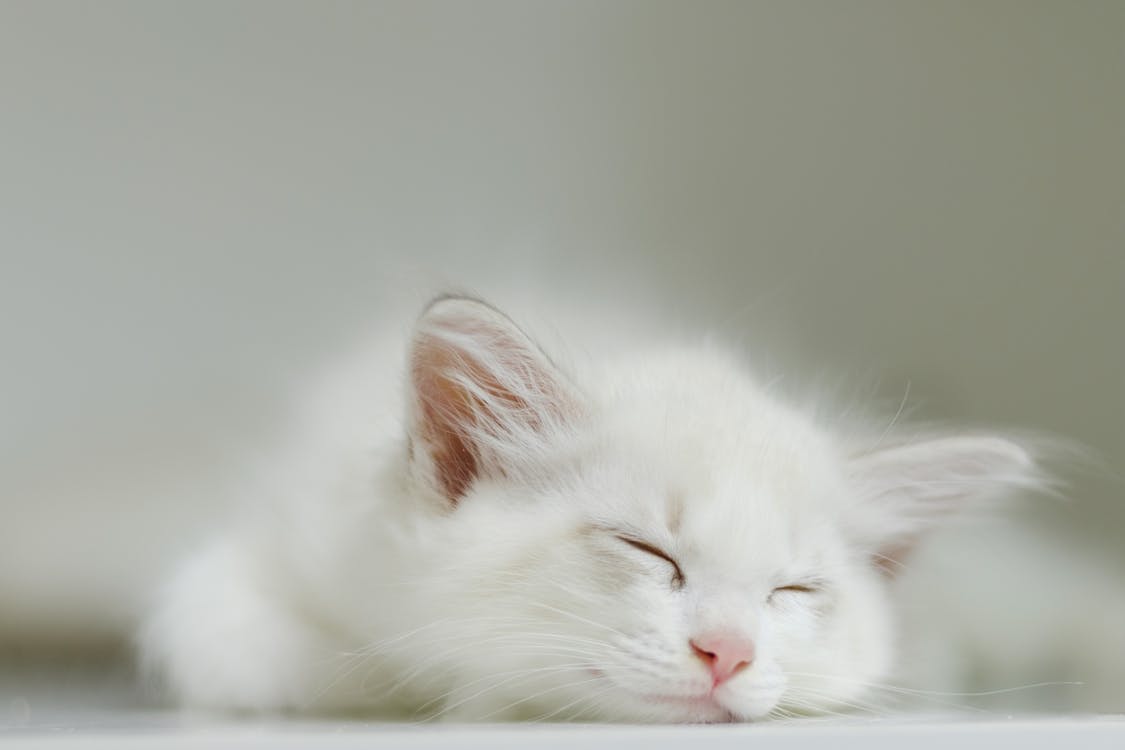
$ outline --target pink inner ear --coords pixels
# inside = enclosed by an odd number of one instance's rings
[[[439,408],[430,400],[423,398],[421,404],[423,430],[421,436],[429,446],[438,482],[442,491],[451,502],[455,502],[463,495],[477,474],[477,457],[471,449],[468,441],[453,428],[442,429],[438,427],[440,420]]]
[[[474,300],[453,298],[437,301],[424,314],[415,335],[410,358],[410,375],[414,392],[411,432],[417,450],[428,455],[414,465],[429,474],[425,478],[452,503],[456,503],[481,476],[513,476],[536,469],[535,457],[541,454],[544,437],[568,424],[578,411],[576,398],[563,376],[525,333],[500,312]]]
[[[447,347],[429,337],[423,337],[418,343],[412,364],[412,377],[417,394],[419,411],[418,428],[419,436],[429,448],[438,483],[444,494],[454,502],[464,494],[478,472],[478,459],[468,439],[466,430],[467,422],[475,417],[473,399],[452,377],[455,364],[464,369],[469,363],[459,358]]]
[[[535,428],[536,417],[525,399],[504,388],[495,375],[469,353],[453,346],[437,337],[423,335],[418,338],[412,364],[412,376],[417,395],[419,408],[418,435],[429,448],[437,481],[442,491],[451,502],[456,502],[480,474],[481,454],[473,439],[473,432],[494,432],[502,411],[508,414],[519,414],[524,421]],[[464,381],[471,382],[491,399],[487,404],[465,387]],[[502,346],[517,347],[515,343],[503,342]]]

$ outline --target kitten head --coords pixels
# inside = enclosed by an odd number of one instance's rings
[[[676,349],[622,360],[577,380],[561,370],[508,317],[480,302],[448,297],[433,304],[418,323],[411,349],[409,433],[412,477],[433,576],[413,593],[429,610],[442,609],[415,638],[416,657],[452,677],[444,709],[473,717],[594,718],[629,721],[730,721],[847,706],[890,667],[893,636],[887,588],[888,567],[924,530],[965,503],[1037,481],[1033,463],[1025,449],[1000,436],[934,435],[861,443],[836,435],[762,390],[735,361],[710,349]]]

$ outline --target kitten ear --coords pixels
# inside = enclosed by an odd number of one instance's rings
[[[409,425],[414,476],[454,505],[477,478],[518,475],[534,466],[550,438],[566,428],[578,412],[578,398],[564,376],[521,329],[503,314],[483,302],[463,297],[444,297],[430,304],[416,326],[409,358],[411,397]]]
[[[1025,448],[1004,437],[988,435],[954,435],[921,438],[873,450],[853,459],[850,465],[851,478],[860,496],[861,512],[856,524],[858,537],[873,551],[883,568],[890,570],[929,528],[960,511],[967,504],[980,504],[1014,490],[1042,487],[1044,481],[1035,461]]]

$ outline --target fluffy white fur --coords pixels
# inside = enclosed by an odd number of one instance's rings
[[[1027,450],[999,435],[913,434],[834,430],[761,388],[734,357],[712,345],[624,353],[598,364],[558,366],[503,314],[470,298],[444,298],[429,306],[406,341],[341,367],[305,406],[286,451],[265,469],[240,520],[178,570],[142,633],[145,655],[183,705],[240,710],[362,711],[381,715],[489,720],[546,718],[660,722],[737,721],[850,706],[891,668],[894,640],[886,558],[901,554],[929,526],[964,504],[1038,481]],[[711,629],[736,629],[754,642],[751,665],[716,687],[690,640]],[[645,542],[676,562],[647,552],[624,539]]]

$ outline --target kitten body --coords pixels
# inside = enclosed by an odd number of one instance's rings
[[[248,501],[238,520],[175,573],[143,631],[144,654],[183,705],[238,710],[361,711],[379,715],[487,720],[548,718],[635,721],[735,721],[847,707],[892,668],[895,636],[885,562],[959,505],[1038,482],[1029,453],[1011,440],[992,435],[898,434],[827,426],[764,389],[732,355],[715,346],[666,347],[556,364],[508,317],[475,300],[448,297],[432,304],[404,340],[347,362],[327,378],[297,415],[291,439],[247,489]]]

